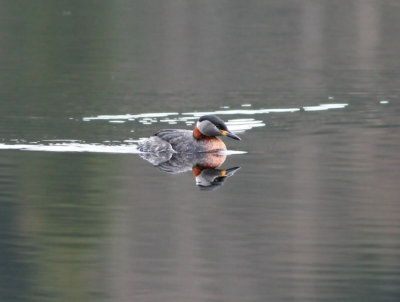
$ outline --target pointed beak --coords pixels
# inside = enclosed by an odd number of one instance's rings
[[[225,135],[233,139],[237,140],[241,140],[241,138],[235,134],[231,132],[229,130],[225,132]]]
[[[232,167],[234,168],[230,168],[226,170],[223,170],[225,175],[224,176],[230,177],[234,175],[240,168],[241,167]]]

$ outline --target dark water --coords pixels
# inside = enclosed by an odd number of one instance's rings
[[[306,1],[24,1],[1,1],[0,20],[0,229],[0,301],[400,301],[400,295],[400,102],[400,4],[396,1]],[[162,128],[191,128],[199,112],[217,112],[242,137],[242,141],[225,140],[230,150],[247,151],[229,155],[220,169],[242,167],[213,191],[199,190],[191,171],[171,175],[156,168],[136,154],[134,143]],[[26,149],[57,152],[20,151]]]

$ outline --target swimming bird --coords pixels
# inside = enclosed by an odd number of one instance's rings
[[[222,151],[227,149],[225,143],[217,136],[226,136],[236,140],[241,140],[238,136],[229,130],[223,120],[214,115],[204,115],[199,118],[193,130],[167,129],[159,131],[153,136],[139,143],[138,150],[142,152],[146,152],[159,153],[163,152],[170,153],[185,153],[208,152]]]

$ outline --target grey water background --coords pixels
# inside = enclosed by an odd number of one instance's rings
[[[240,170],[217,190],[205,192],[196,187],[191,172],[173,175],[161,172],[135,154],[51,152],[0,150],[0,301],[400,301],[400,122],[400,2],[394,1],[127,1],[114,1],[0,1],[0,143],[4,145],[46,143],[46,141],[71,140],[99,145],[122,145],[124,140],[149,136],[161,128],[192,128],[181,121],[170,124],[157,119],[148,123],[138,120],[113,123],[108,120],[85,121],[85,117],[163,112],[205,112],[229,109],[266,109],[301,108],[299,111],[249,115],[229,114],[222,116],[225,120],[251,118],[266,125],[241,132],[242,141],[225,140],[230,150],[241,150],[249,153],[229,156],[222,167],[241,166]],[[330,103],[349,104],[343,108],[307,112],[304,107]]]

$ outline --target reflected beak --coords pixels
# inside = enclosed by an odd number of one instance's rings
[[[227,131],[223,130],[225,131],[221,131],[224,136],[227,136],[233,139],[237,140],[241,140],[240,137],[233,133],[228,130]]]
[[[234,168],[230,168],[226,170],[223,171],[225,171],[224,175],[225,174],[224,176],[230,177],[234,175],[240,168],[241,167],[232,167]]]

